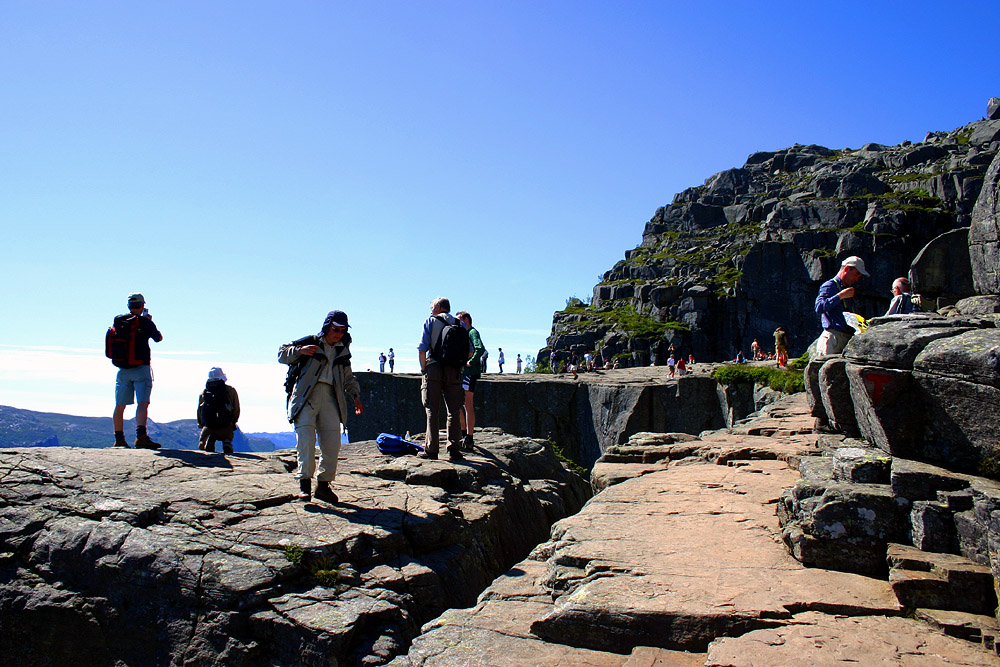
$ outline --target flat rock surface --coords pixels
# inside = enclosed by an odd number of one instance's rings
[[[809,419],[806,401],[794,396],[761,417],[773,436],[740,434],[731,429],[668,445],[700,449],[674,462],[600,464],[600,475],[616,477],[618,483],[596,495],[579,513],[557,522],[550,540],[489,587],[473,608],[452,610],[426,626],[408,653],[391,664],[401,667],[460,665],[718,665],[795,665],[858,664],[867,665],[996,664],[996,659],[974,644],[947,636],[923,622],[900,617],[902,610],[886,580],[804,566],[790,556],[781,541],[774,503],[800,476],[792,465],[801,454],[818,454],[818,436],[803,432]],[[738,450],[750,453],[744,459],[718,455]],[[652,447],[662,447],[648,434],[638,434]]]
[[[547,536],[552,522],[581,506],[588,490],[565,471],[543,442],[484,432],[477,440],[477,450],[460,463],[383,456],[370,441],[343,447],[335,489],[340,503],[294,501],[293,453],[223,455],[181,450],[28,448],[0,449],[0,649],[7,658],[26,665],[72,659],[73,664],[157,664],[153,655],[169,655],[175,664],[328,664],[364,654],[383,655],[383,662],[403,648],[420,625],[450,606],[473,604],[477,593]]]

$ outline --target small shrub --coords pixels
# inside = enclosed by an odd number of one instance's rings
[[[284,554],[287,560],[292,563],[301,566],[306,552],[304,548],[300,546],[292,544],[288,544],[284,546]]]
[[[809,362],[809,357],[808,352],[804,352],[799,358],[793,359],[789,361],[789,367],[796,370],[804,370]]]
[[[799,370],[785,369],[737,364],[728,364],[717,368],[712,374],[713,379],[722,384],[729,384],[743,382],[752,382],[766,385],[775,390],[791,394],[804,391],[804,374]]]
[[[984,456],[977,464],[977,474],[980,476],[1000,481],[1000,443],[993,446],[992,451]]]
[[[574,472],[585,479],[589,479],[589,471],[565,455],[562,449],[553,438],[549,438],[548,441],[557,459]]]

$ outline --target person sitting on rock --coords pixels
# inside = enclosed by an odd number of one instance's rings
[[[227,377],[220,367],[213,367],[209,372],[205,390],[200,394],[197,412],[197,425],[202,428],[199,440],[199,449],[214,453],[216,441],[221,441],[224,453],[233,453],[233,440],[237,423],[240,415],[240,405],[237,391],[226,383]]]
[[[897,314],[909,314],[919,309],[914,302],[911,292],[911,287],[908,279],[904,277],[899,277],[893,283],[891,291],[893,295],[889,308],[885,314],[887,316]]]

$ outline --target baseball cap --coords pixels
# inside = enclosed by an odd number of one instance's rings
[[[141,306],[145,304],[145,299],[141,293],[130,293],[127,301],[129,309],[130,308]]]
[[[870,275],[865,267],[864,261],[859,256],[850,256],[843,260],[841,267],[851,267],[856,269],[864,276],[868,277]]]
[[[334,310],[329,312],[324,321],[320,334],[321,335],[325,334],[330,327],[333,326],[348,328],[349,327],[347,314],[345,312],[338,310]]]

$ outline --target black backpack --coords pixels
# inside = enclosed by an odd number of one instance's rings
[[[469,350],[470,340],[468,330],[460,323],[452,324],[443,317],[438,317],[445,325],[431,351],[431,358],[444,365],[454,367],[464,367],[469,359]]]
[[[114,365],[120,368],[126,368],[138,366],[144,363],[137,359],[135,354],[136,340],[139,329],[139,318],[134,314],[116,316],[112,326],[107,329],[105,343],[106,355]]]
[[[207,383],[206,387],[201,396],[198,409],[201,423],[210,428],[222,428],[231,426],[233,422],[233,408],[225,382],[220,380],[214,380]]]

